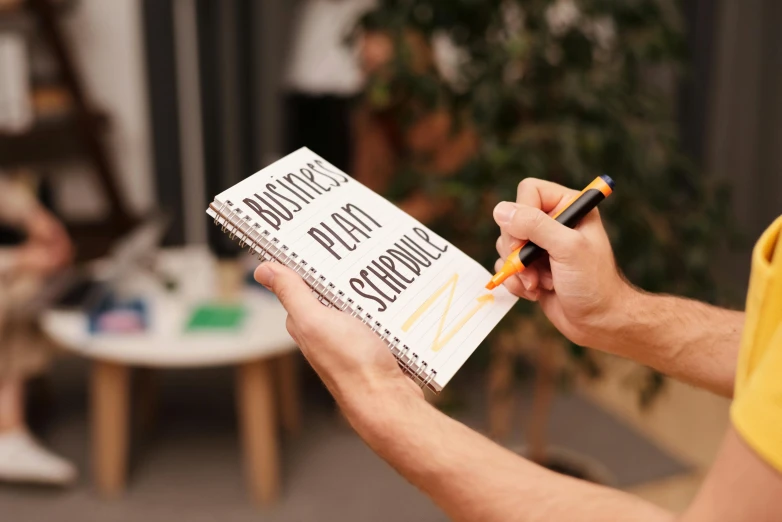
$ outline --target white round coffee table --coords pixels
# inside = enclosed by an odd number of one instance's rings
[[[143,368],[148,381],[149,369],[232,365],[237,367],[237,399],[249,486],[253,499],[263,504],[272,502],[279,493],[279,465],[277,431],[279,404],[281,424],[289,431],[297,431],[300,423],[294,352],[297,347],[285,329],[286,313],[275,297],[259,287],[253,289],[236,280],[229,299],[244,306],[246,314],[242,327],[234,331],[186,332],[185,327],[195,305],[219,298],[218,287],[225,286],[215,261],[201,248],[161,251],[156,262],[161,271],[177,280],[177,289],[169,292],[151,273],[140,271],[122,278],[121,290],[124,294],[142,297],[147,305],[149,321],[148,329],[142,333],[120,334],[90,334],[86,313],[52,310],[43,315],[43,326],[46,332],[69,350],[94,361],[91,382],[92,464],[98,491],[107,496],[118,496],[125,488],[129,439],[130,387],[130,369]],[[141,398],[152,396],[148,388]]]

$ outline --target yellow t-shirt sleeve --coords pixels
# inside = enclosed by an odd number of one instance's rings
[[[767,462],[782,473],[782,325],[780,323],[757,367],[750,377],[745,388],[733,403],[731,410],[732,423],[744,440]]]
[[[782,215],[766,231],[758,241],[753,251],[752,270],[746,307],[746,316],[738,365],[733,405],[731,409],[731,418],[734,426],[746,442],[767,462],[782,472]]]

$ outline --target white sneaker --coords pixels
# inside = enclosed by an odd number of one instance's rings
[[[77,478],[77,470],[71,463],[52,453],[40,445],[26,430],[20,429],[0,434],[0,481],[62,485],[70,484]]]

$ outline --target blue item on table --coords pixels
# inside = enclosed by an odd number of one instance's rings
[[[145,331],[148,327],[148,307],[146,301],[140,298],[121,300],[117,300],[114,295],[110,294],[103,299],[100,304],[91,310],[88,315],[89,321],[89,330],[91,334],[104,333],[135,333]]]

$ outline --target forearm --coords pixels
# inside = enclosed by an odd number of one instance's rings
[[[649,294],[633,290],[625,302],[623,313],[608,329],[610,333],[596,338],[594,347],[633,359],[681,380],[726,396],[732,396],[741,334],[745,313],[723,309],[692,300],[671,296]]]
[[[351,423],[368,445],[410,482],[424,492],[454,520],[521,521],[566,520],[576,522],[613,520],[664,521],[673,519],[670,514],[648,503],[624,493],[553,473],[518,456],[444,415],[401,386],[398,390],[378,391],[343,401],[344,410]]]

